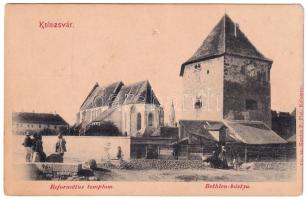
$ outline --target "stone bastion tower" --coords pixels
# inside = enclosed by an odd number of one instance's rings
[[[190,59],[189,59],[181,65],[180,75],[183,81],[183,119],[188,120],[213,120],[217,121],[228,120],[261,121],[271,127],[271,102],[270,71],[273,61],[267,58],[260,52],[254,46],[240,29],[238,24],[233,22],[228,15],[224,15]]]

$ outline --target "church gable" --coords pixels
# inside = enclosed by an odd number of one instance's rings
[[[144,81],[143,81],[124,86],[121,89],[116,99],[113,103],[113,106],[119,105],[130,104],[140,104],[138,103],[149,104],[160,105],[160,104],[148,80]]]
[[[81,104],[80,110],[84,110],[93,108],[98,107],[107,106],[111,106],[112,103],[116,97],[118,93],[123,85],[123,83],[121,82],[117,82],[110,84],[105,87],[99,86],[97,82],[89,94],[82,105]]]

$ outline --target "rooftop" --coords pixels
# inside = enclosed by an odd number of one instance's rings
[[[12,118],[13,118],[13,122],[22,123],[44,124],[59,125],[68,125],[68,124],[59,114],[45,113],[24,112],[14,112]]]
[[[273,61],[267,58],[259,51],[256,48],[249,40],[245,35],[240,29],[238,24],[232,21],[230,17],[226,13],[212,30],[203,42],[202,44],[193,55],[192,57],[182,64],[180,74],[182,77],[186,65],[204,60],[210,59],[221,56],[226,55],[232,55],[244,57],[252,58],[269,62]]]

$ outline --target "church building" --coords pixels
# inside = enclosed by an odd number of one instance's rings
[[[83,132],[91,125],[98,125],[104,121],[110,121],[114,123],[122,133],[124,135],[135,137],[150,135],[154,133],[163,123],[163,110],[148,80],[126,85],[122,81],[113,83],[106,86],[100,86],[97,82],[82,104],[78,113],[77,114],[76,126],[80,125]]]

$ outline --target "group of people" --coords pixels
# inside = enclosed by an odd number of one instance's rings
[[[205,161],[206,162],[208,162],[212,168],[227,169],[229,168],[227,161],[226,153],[226,149],[225,146],[217,144],[216,143],[216,148],[212,153],[212,155],[206,158]]]
[[[26,136],[23,143],[21,144],[25,147],[26,155],[26,162],[45,162],[46,160],[46,155],[43,149],[43,144],[42,135],[39,133],[35,133],[31,135],[29,132],[26,132]],[[56,143],[55,148],[55,152],[63,157],[64,156],[64,152],[66,152],[66,142],[62,135],[60,133],[58,136],[58,140]]]

